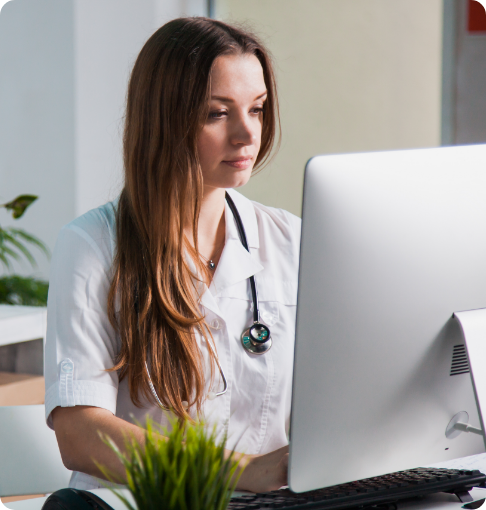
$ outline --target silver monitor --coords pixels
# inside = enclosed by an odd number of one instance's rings
[[[470,425],[481,428],[460,326],[452,317],[454,312],[486,307],[486,146],[474,146],[341,155],[318,156],[308,162],[305,175],[302,234],[291,425],[289,484],[292,490],[300,492],[430,464],[482,452],[486,449],[481,435],[462,433],[446,437],[446,427],[457,413],[465,412]]]

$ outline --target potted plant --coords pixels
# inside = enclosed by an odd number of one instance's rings
[[[34,257],[29,249],[29,245],[38,249],[49,258],[49,251],[43,242],[31,234],[21,229],[10,227],[0,227],[0,262],[6,272],[12,271],[12,261],[27,260],[34,269],[37,265]],[[5,275],[0,278],[0,304],[10,304],[38,306],[45,306],[47,302],[48,282],[32,277],[24,277],[17,275]],[[8,203],[0,204],[0,208],[4,208],[7,212],[11,212],[13,218],[18,219],[22,217],[26,210],[38,197],[34,195],[20,195]]]
[[[135,506],[117,489],[111,489],[129,510],[225,510],[227,506],[242,470],[238,472],[238,464],[233,455],[225,455],[226,436],[218,443],[215,427],[209,434],[202,422],[172,422],[172,431],[159,427],[148,419],[144,444],[142,445],[132,437],[125,440],[125,448],[123,452],[108,438],[104,440],[114,450],[125,469],[127,487],[133,498]],[[100,466],[101,470],[109,481],[120,483],[108,470]]]

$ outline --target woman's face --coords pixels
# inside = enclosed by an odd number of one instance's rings
[[[252,169],[260,149],[263,117],[263,106],[266,99],[266,87],[261,64],[254,55],[228,55],[219,57],[215,60],[211,73],[211,93],[209,113],[198,139],[198,150],[205,187],[222,188],[234,188],[246,184],[250,177]]]

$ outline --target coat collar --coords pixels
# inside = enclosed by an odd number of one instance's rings
[[[198,291],[201,298],[201,304],[219,315],[221,315],[215,299],[223,290],[239,282],[247,279],[264,268],[256,259],[255,256],[244,248],[241,242],[233,215],[229,206],[225,203],[225,222],[226,226],[225,239],[225,245],[209,289],[205,284],[200,284]],[[250,200],[233,190],[228,190],[241,217],[246,233],[248,243],[251,252],[259,248],[259,237],[257,220],[254,207]]]
[[[251,201],[238,192],[233,189],[226,190],[233,200],[242,220],[245,229],[249,247],[257,249],[259,248],[259,238],[258,225],[254,206]],[[227,203],[225,201],[226,240],[227,241],[230,239],[236,239],[241,244],[233,215]]]

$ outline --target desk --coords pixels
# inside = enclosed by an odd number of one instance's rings
[[[454,494],[438,493],[420,499],[403,501],[398,503],[398,510],[461,510],[462,504]],[[460,469],[477,469],[484,473],[486,472],[486,453],[480,454],[435,464],[432,466]],[[41,510],[42,506],[47,498],[44,497],[10,503],[5,506],[10,510]],[[92,491],[114,508],[114,510],[126,510],[126,508],[120,500],[108,489],[97,489]],[[474,488],[470,493],[474,500],[486,498],[486,489],[478,488]],[[131,501],[133,501],[128,490],[124,489],[122,492]],[[482,510],[486,510],[486,503],[483,504]]]
[[[0,346],[38,339],[45,337],[46,331],[47,308],[43,307],[0,305]]]
[[[456,496],[450,494],[438,493],[419,500],[411,500],[402,502],[398,504],[398,510],[460,510],[462,505],[459,501]],[[10,503],[5,506],[10,510],[41,510],[42,506],[47,498],[38,498]],[[127,510],[122,502],[107,489],[97,489],[92,491],[94,493],[104,500],[116,510]],[[474,500],[481,499],[486,497],[486,489],[475,488],[470,492]],[[129,495],[128,491],[124,490],[124,494]]]
[[[47,498],[45,496],[41,498],[37,498],[9,503],[5,505],[8,510],[41,510],[42,506]],[[108,489],[96,489],[91,491],[105,501],[116,510],[126,510],[126,508],[122,502]],[[121,491],[133,502],[133,501],[128,490]]]

